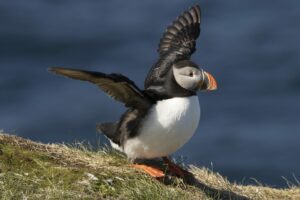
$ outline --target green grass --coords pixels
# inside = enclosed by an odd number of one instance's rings
[[[96,151],[89,150],[82,145],[71,146],[50,144],[47,145],[20,138],[15,136],[0,134],[0,199],[92,199],[184,199],[245,199],[249,198],[254,199],[300,199],[300,190],[298,186],[292,186],[286,189],[277,189],[261,186],[256,186],[250,185],[246,186],[229,183],[224,177],[205,168],[190,167],[190,171],[195,175],[200,184],[188,184],[177,178],[173,178],[166,184],[156,180],[141,172],[133,169],[129,166],[130,164],[124,156],[116,152],[106,150]]]

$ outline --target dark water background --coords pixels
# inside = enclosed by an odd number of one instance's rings
[[[119,72],[131,78],[141,87],[146,73],[157,57],[156,49],[159,39],[167,25],[183,10],[199,1],[167,0],[90,1],[70,0],[66,1],[50,0],[39,1],[35,0],[0,1],[0,129],[25,137],[45,142],[69,142],[86,140],[92,143],[99,139],[95,129],[95,124],[100,121],[116,121],[124,109],[122,105],[113,101],[95,87],[89,84],[54,76],[46,72],[47,66],[66,66],[106,72]],[[205,69],[215,75],[219,84],[219,91],[212,93],[199,93],[202,111],[202,117],[197,133],[175,156],[183,156],[186,163],[209,167],[213,164],[213,170],[218,172],[237,182],[252,183],[251,177],[270,185],[282,187],[287,186],[283,176],[293,181],[293,174],[300,178],[300,46],[300,1],[237,1],[200,1],[202,10],[202,31],[193,60],[203,65]]]

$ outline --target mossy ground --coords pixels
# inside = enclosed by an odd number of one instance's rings
[[[119,153],[106,150],[93,151],[86,148],[82,145],[71,146],[50,144],[43,144],[23,139],[19,137],[4,134],[0,134],[0,199],[92,199],[203,199],[300,199],[300,188],[295,186],[285,189],[276,189],[268,187],[250,185],[246,186],[230,183],[222,176],[207,169],[194,167],[189,168],[199,182],[199,184],[190,184],[184,183],[180,178],[173,178],[166,184],[156,180],[142,173],[131,168],[125,157]]]

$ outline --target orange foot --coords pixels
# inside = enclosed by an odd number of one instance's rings
[[[161,178],[165,176],[165,174],[159,169],[149,166],[141,164],[134,164],[130,166],[136,169],[140,169],[144,171],[146,173],[155,178]]]
[[[167,164],[169,171],[175,175],[176,176],[183,178],[191,175],[191,173],[177,165],[171,161],[166,157],[163,157],[163,161]]]

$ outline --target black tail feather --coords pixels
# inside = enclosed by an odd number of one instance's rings
[[[96,128],[98,132],[102,133],[112,141],[117,144],[120,145],[120,139],[119,135],[117,131],[118,123],[99,123],[98,125],[97,123],[97,128]]]

